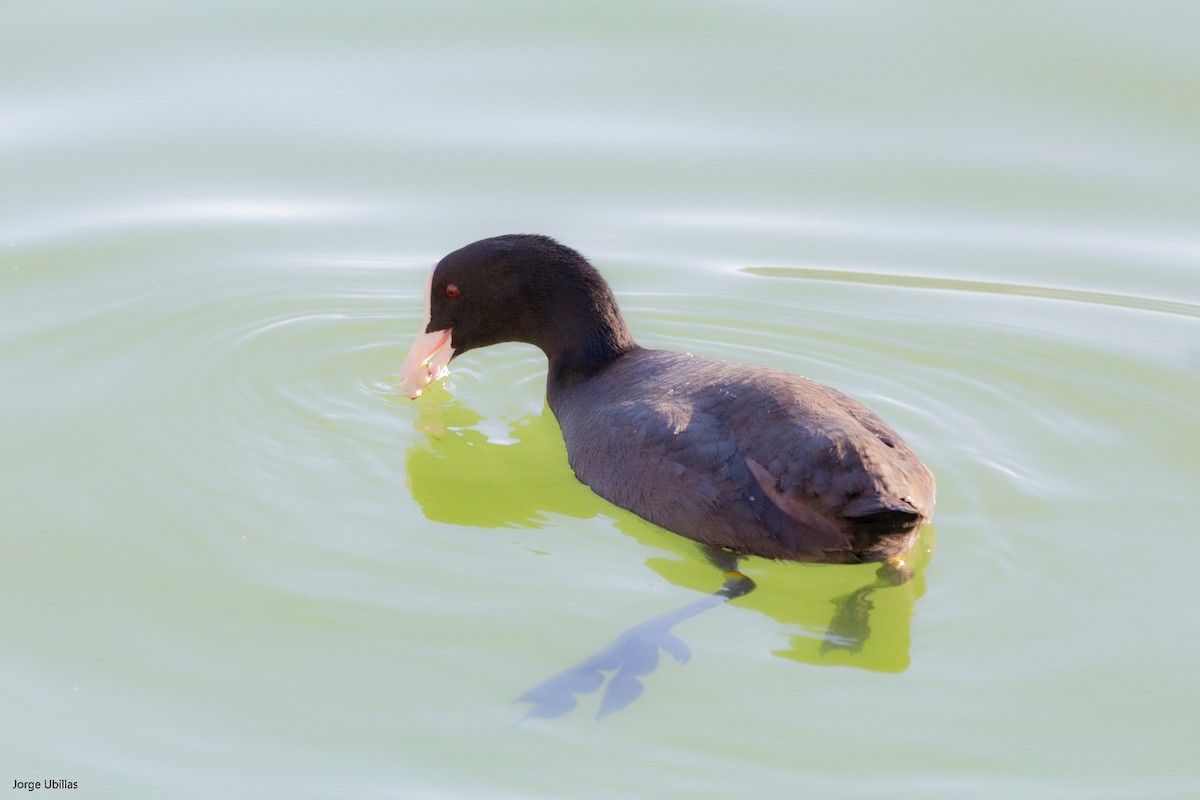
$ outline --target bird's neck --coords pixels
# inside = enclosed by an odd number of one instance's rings
[[[612,319],[601,319],[586,328],[574,330],[572,336],[553,339],[556,343],[553,348],[542,347],[548,358],[548,387],[566,388],[599,372],[630,351],[638,347],[623,320],[618,316]]]

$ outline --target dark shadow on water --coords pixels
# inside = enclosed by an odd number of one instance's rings
[[[524,719],[562,716],[577,706],[577,695],[592,693],[608,682],[597,713],[597,719],[625,708],[643,693],[644,687],[639,679],[655,670],[659,663],[659,650],[665,651],[680,663],[686,663],[691,657],[690,647],[671,631],[675,625],[730,599],[718,593],[702,598],[686,606],[630,628],[601,650],[570,669],[556,675],[522,694],[516,701],[532,704]]]
[[[788,635],[787,646],[772,654],[809,665],[848,667],[896,674],[909,666],[911,616],[925,589],[924,570],[933,552],[933,528],[927,525],[902,568],[891,564],[811,565],[743,558],[736,573],[727,562],[724,585],[714,593],[712,587],[720,574],[693,542],[665,531],[605,502],[572,477],[557,424],[548,410],[514,422],[501,442],[490,438],[478,429],[479,415],[436,394],[419,400],[418,428],[428,434],[425,442],[410,451],[407,465],[411,491],[430,520],[482,527],[541,526],[547,514],[588,519],[602,514],[614,518],[618,529],[660,552],[645,563],[669,583],[703,593],[698,599],[627,629],[599,651],[521,694],[517,701],[531,704],[524,719],[562,716],[575,708],[581,696],[603,689],[596,715],[598,719],[626,708],[644,692],[643,680],[660,666],[662,652],[682,664],[690,659],[691,649],[673,629],[690,618],[733,601],[741,611],[754,610],[779,622]],[[448,484],[457,487],[452,496],[443,490]]]

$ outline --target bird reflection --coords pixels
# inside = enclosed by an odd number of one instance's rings
[[[703,547],[708,562],[722,570],[725,582],[717,591],[626,630],[599,651],[521,694],[516,701],[530,704],[524,719],[559,717],[575,709],[580,697],[602,689],[597,719],[625,709],[644,693],[643,679],[659,667],[664,652],[682,665],[691,658],[691,650],[673,629],[686,620],[735,600],[738,606],[766,614],[793,631],[787,648],[773,652],[776,656],[815,665],[852,667],[884,672],[902,672],[909,664],[910,621],[916,601],[924,592],[923,570],[932,553],[933,530],[926,524],[914,549],[903,560],[861,565],[817,565],[738,558],[730,553]],[[495,443],[479,430],[480,417],[468,408],[421,399],[418,427],[429,435],[428,446],[416,446],[408,456],[408,476],[414,497],[431,520],[488,527],[539,524],[548,513],[583,518],[609,513],[622,531],[659,550],[669,549],[674,557],[652,556],[646,564],[670,583],[699,591],[712,583],[712,567],[696,556],[697,545],[614,508],[577,483],[579,492],[563,491],[562,476],[571,476],[556,422],[547,410],[512,423],[503,443]],[[439,488],[471,477],[480,476],[480,486],[464,488],[471,495],[497,501],[466,504],[450,502]],[[528,485],[551,480],[545,492],[529,492]],[[742,571],[743,567],[771,589],[754,592],[756,581]],[[515,491],[509,482],[520,483],[524,491]]]

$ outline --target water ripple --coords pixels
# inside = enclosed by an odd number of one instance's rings
[[[749,274],[767,277],[777,277],[910,288],[1032,297],[1137,309],[1147,311],[1200,318],[1200,305],[1154,298],[1078,289],[972,280],[813,268],[765,267],[746,267],[742,271]]]

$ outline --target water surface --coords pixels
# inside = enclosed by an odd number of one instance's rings
[[[151,3],[11,3],[0,36],[9,67],[0,76],[0,387],[2,492],[0,780],[77,780],[79,797],[724,797],[728,796],[1182,798],[1200,795],[1194,677],[1200,665],[1194,525],[1200,385],[1200,102],[1197,13],[1185,5],[832,6],[767,2],[687,5]],[[597,723],[600,691],[557,719],[523,719],[519,694],[578,663],[629,628],[698,601],[721,582],[690,544],[601,501],[574,480],[544,395],[544,358],[533,348],[509,344],[461,357],[449,382],[411,403],[391,388],[420,321],[423,274],[440,255],[476,238],[517,230],[548,233],[581,250],[607,275],[641,343],[787,369],[840,387],[881,413],[939,475],[938,518],[922,537],[917,578],[901,586],[874,586],[874,568],[746,562],[759,590],[678,623],[687,663],[664,656],[634,703]]]

